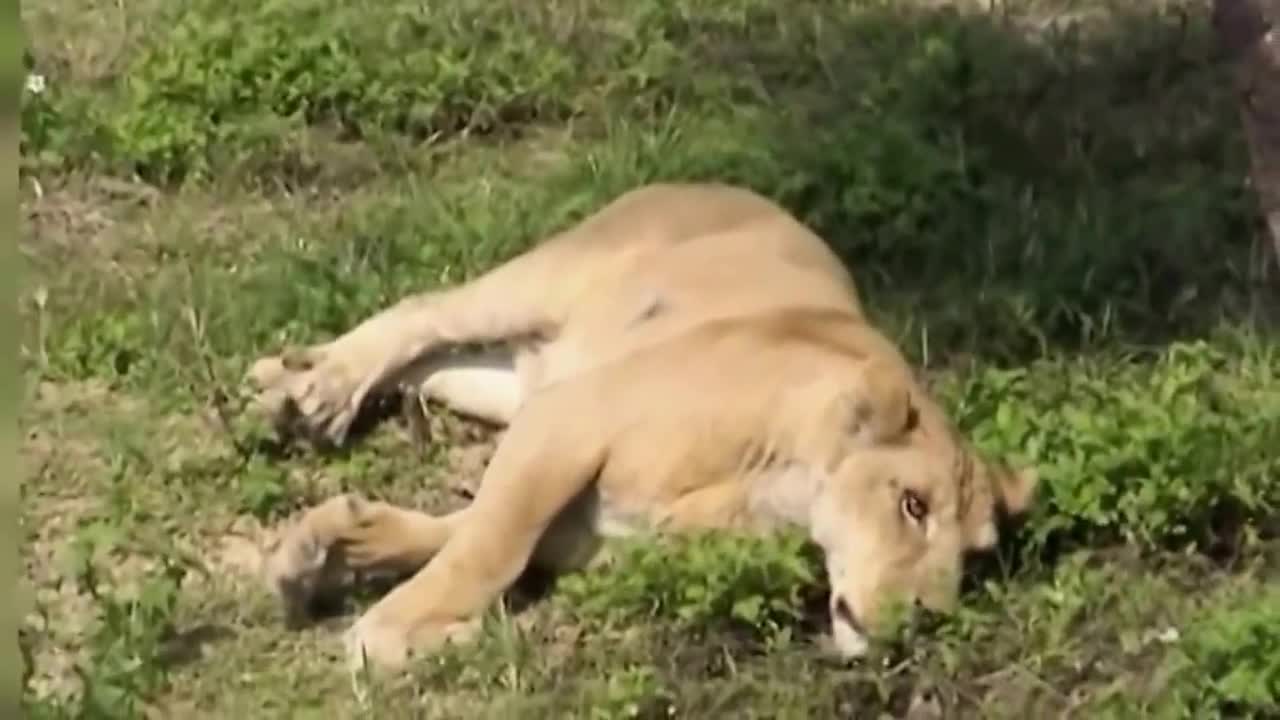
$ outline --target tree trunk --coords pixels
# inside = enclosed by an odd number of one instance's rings
[[[1280,258],[1280,0],[1214,0],[1213,19],[1219,44],[1233,66],[1243,125],[1250,152],[1252,182],[1279,262]]]

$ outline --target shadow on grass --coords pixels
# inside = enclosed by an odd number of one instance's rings
[[[1068,16],[1047,2],[1025,3],[1002,13],[909,7],[907,3],[734,0],[616,7],[610,0],[563,0],[533,12],[529,33],[551,33],[569,48],[613,47],[611,17],[633,29],[634,72],[650,77],[643,92],[621,98],[601,89],[599,112],[583,110],[564,171],[506,176],[481,159],[471,181],[447,177],[378,208],[343,216],[338,227],[308,229],[336,237],[322,247],[263,256],[234,276],[201,267],[212,341],[226,355],[278,339],[281,328],[305,328],[314,335],[334,334],[447,269],[470,273],[491,265],[646,181],[703,179],[740,183],[773,197],[821,232],[850,265],[875,318],[892,330],[909,354],[928,368],[973,362],[1011,366],[1045,354],[1102,350],[1146,353],[1180,339],[1201,337],[1220,324],[1274,326],[1280,302],[1275,262],[1261,242],[1229,76],[1214,52],[1207,14],[1199,5],[1109,9],[1099,0]],[[53,360],[82,375],[128,347],[151,354],[165,327],[147,328],[146,318],[100,318],[73,307],[61,333],[77,356]]]
[[[1054,16],[1050,9],[1000,14],[886,7],[841,15],[822,2],[793,11],[826,18],[806,33],[801,22],[790,23],[791,33],[754,34],[748,47],[727,47],[712,39],[700,41],[704,67],[750,68],[758,78],[767,131],[740,140],[756,144],[727,174],[782,201],[834,243],[859,280],[869,305],[922,361],[967,357],[1009,364],[1054,351],[1116,346],[1129,350],[1201,335],[1221,322],[1252,323],[1275,316],[1280,285],[1259,235],[1230,79],[1215,53],[1206,13],[1200,10],[1110,9],[1059,27],[1035,25]],[[724,165],[697,174],[724,178]]]

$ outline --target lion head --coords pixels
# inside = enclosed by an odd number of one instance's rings
[[[886,620],[892,608],[917,607],[944,612],[953,607],[959,593],[964,561],[969,552],[992,549],[997,540],[996,520],[1003,515],[1020,515],[1028,509],[1038,478],[1033,469],[1014,470],[985,462],[970,448],[958,442],[944,448],[925,445],[918,441],[869,447],[847,457],[824,481],[811,511],[810,526],[813,539],[822,548],[831,589],[829,607],[836,650],[845,657],[861,656],[868,648],[868,634]]]

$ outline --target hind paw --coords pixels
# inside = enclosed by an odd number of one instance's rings
[[[363,508],[363,501],[355,496],[338,496],[313,509],[298,522],[283,533],[275,547],[271,549],[263,565],[264,580],[282,603],[287,623],[294,628],[304,624],[316,614],[319,605],[332,599],[348,579],[349,570],[343,548],[337,543],[320,535],[319,528],[332,523],[334,513],[357,518]]]

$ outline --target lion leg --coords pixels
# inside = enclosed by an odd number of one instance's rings
[[[384,572],[394,574],[408,574],[420,568],[444,545],[463,510],[444,516],[436,516],[346,494],[334,497],[308,510],[285,531],[278,545],[266,560],[264,567],[267,582],[282,600],[289,624],[297,625],[306,619],[316,598],[337,587],[348,572]]]
[[[742,483],[729,481],[711,485],[688,492],[669,505],[656,522],[657,527],[663,532],[682,532],[696,530],[744,529],[750,524],[747,489]]]
[[[375,314],[332,341],[260,359],[251,368],[247,377],[257,388],[258,406],[283,434],[297,432],[319,442],[343,445],[352,423],[369,395],[399,386],[403,375],[419,362],[443,350],[462,345],[513,342],[554,332],[568,313],[581,286],[591,279],[591,267],[580,267],[586,260],[573,243],[549,241],[466,283],[451,288],[412,295]]]
[[[525,381],[517,370],[513,353],[505,351],[484,352],[425,358],[404,373],[400,383],[422,404],[429,400],[438,402],[454,413],[494,425],[505,426],[510,423],[523,401],[527,390]]]
[[[372,607],[353,625],[346,636],[349,659],[359,668],[368,660],[381,667],[402,666],[414,650],[430,651],[446,641],[467,639],[479,628],[483,613],[524,571],[551,525],[594,481],[604,460],[605,448],[594,423],[599,419],[582,410],[583,402],[574,403],[577,382],[545,390],[529,400],[511,426],[486,471],[476,498],[455,526],[443,548],[410,579],[393,590]]]

